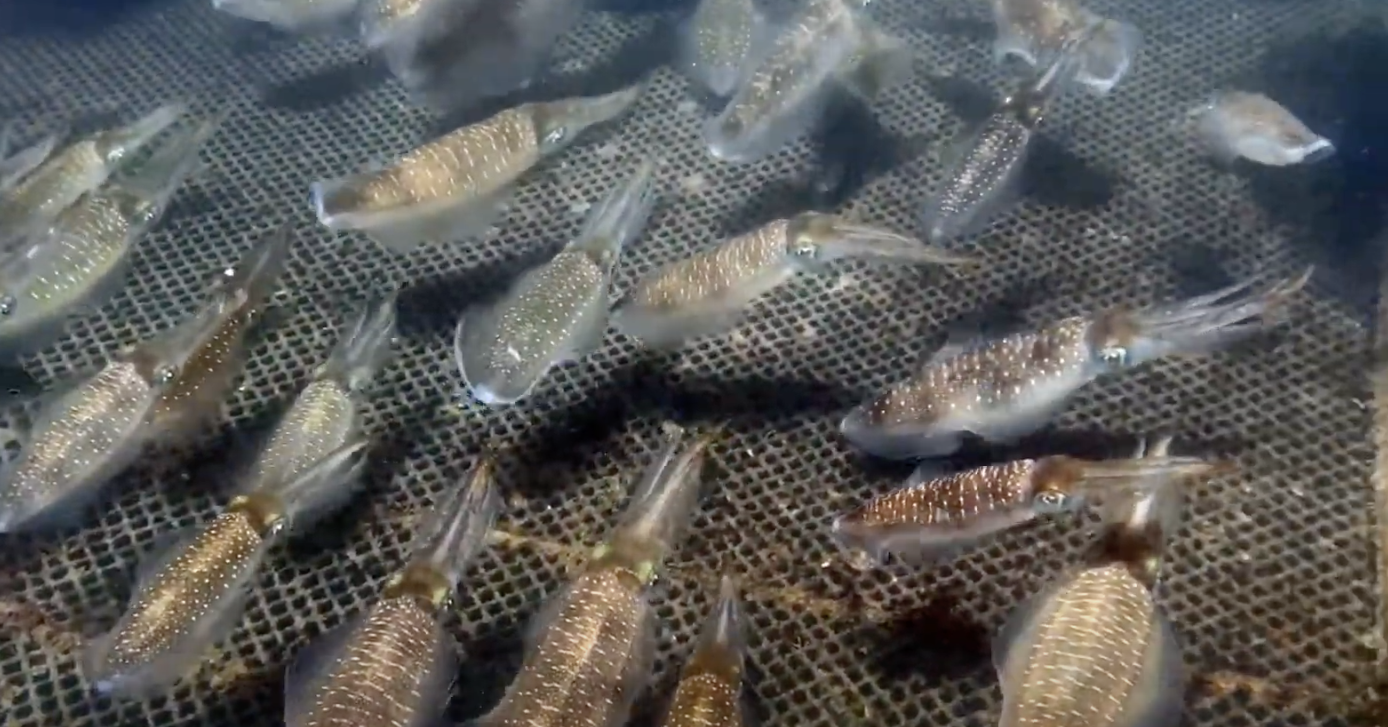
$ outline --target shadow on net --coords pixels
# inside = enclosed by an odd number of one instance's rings
[[[846,409],[858,397],[835,383],[760,375],[729,377],[672,373],[675,355],[640,353],[603,378],[597,389],[571,404],[547,409],[525,432],[509,455],[517,462],[540,462],[570,472],[581,472],[587,461],[629,428],[631,422],[645,419],[674,421],[686,426],[711,426],[730,434],[796,424],[808,417],[823,416]],[[555,370],[532,393],[531,409],[555,396]],[[531,484],[519,483],[525,494],[546,495],[556,488],[552,478],[532,478]],[[577,365],[592,366],[591,360]]]
[[[927,136],[908,136],[896,134],[885,128],[863,104],[844,99],[835,105],[832,112],[808,139],[810,153],[808,166],[792,179],[769,181],[723,219],[718,232],[724,237],[741,234],[769,220],[787,218],[809,210],[828,212],[842,207],[867,186],[920,156],[930,140]]]
[[[268,107],[296,112],[310,112],[333,105],[364,93],[386,82],[390,75],[384,64],[372,56],[361,56],[347,62],[319,69],[307,75],[266,88],[262,94],[263,103]]]
[[[650,32],[633,37],[608,56],[597,60],[583,70],[570,73],[553,73],[556,61],[552,56],[546,63],[546,71],[529,87],[498,97],[457,98],[452,110],[438,116],[425,132],[426,141],[489,117],[503,110],[529,102],[591,96],[609,93],[642,81],[655,69],[664,65],[670,56],[671,40],[669,27],[659,25]]]
[[[1068,149],[1067,142],[1071,135],[1063,115],[1056,115],[1054,122],[1048,122],[1033,138],[1025,160],[1022,175],[1020,203],[1034,202],[1043,206],[1077,209],[1098,209],[1108,204],[1116,194],[1119,178],[1116,173],[1099,167]],[[982,124],[1001,102],[1001,98],[981,83],[956,76],[937,76],[927,78],[932,94],[947,106],[960,123],[959,130],[938,141],[940,161],[947,161],[958,155],[971,138],[970,132]]]

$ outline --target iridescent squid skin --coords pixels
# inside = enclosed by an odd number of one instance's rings
[[[418,542],[406,566],[389,580],[378,603],[303,649],[286,672],[285,727],[431,727],[442,715],[457,670],[452,640],[440,624],[463,575],[483,546],[502,505],[494,479],[494,464],[486,456],[478,461],[463,483],[443,498],[417,534]]]
[[[140,119],[128,125],[95,133],[71,144],[53,154],[0,196],[0,243],[43,228],[85,194],[98,188],[155,137],[188,111],[185,105],[176,103],[162,106]]]
[[[212,119],[182,133],[160,147],[138,170],[80,198],[60,214],[46,230],[32,234],[16,250],[0,259],[0,356],[12,357],[42,349],[62,337],[70,315],[98,307],[124,287],[132,248],[143,235],[157,224],[183,181],[197,169],[199,151],[217,129],[221,119]]]
[[[272,233],[245,255],[237,266],[224,271],[214,284],[213,300],[190,325],[187,334],[190,353],[164,384],[153,412],[153,423],[171,443],[184,443],[202,431],[208,421],[220,414],[221,407],[240,376],[247,353],[249,334],[267,309],[286,265],[291,241],[290,229],[285,226]]]
[[[1076,74],[1076,81],[1095,96],[1105,96],[1125,76],[1141,45],[1141,32],[1130,23],[1100,17],[1082,7],[1074,0],[990,0],[996,31],[994,54],[995,61],[1001,63],[1010,55],[1033,67],[1048,65],[1064,45],[1067,38],[1084,28],[1098,26],[1093,40],[1082,49]]]
[[[545,158],[564,149],[589,128],[617,117],[635,103],[642,89],[637,86],[602,96],[523,104],[453,132],[413,150],[385,168],[313,183],[311,191],[319,222],[331,230],[362,230],[389,251],[405,253],[427,242],[445,242],[481,234],[493,222],[518,179]]]
[[[1153,597],[1165,544],[1179,526],[1182,487],[1177,476],[1161,475],[1131,491],[1142,494],[1105,505],[1105,526],[1086,564],[1020,605],[996,638],[992,655],[1004,696],[1000,727],[1173,727],[1180,722],[1186,678],[1176,634]],[[1166,457],[1168,439],[1154,446],[1148,457]]]
[[[119,698],[137,698],[159,693],[195,669],[208,649],[224,639],[240,620],[251,584],[270,550],[288,536],[304,531],[323,515],[336,510],[352,494],[362,472],[369,443],[357,419],[355,395],[387,359],[395,320],[393,299],[384,299],[369,305],[275,429],[238,494],[210,525],[174,537],[161,544],[142,571],[136,593],[122,619],[106,634],[93,642],[83,656],[84,673],[99,691]]]
[[[256,462],[244,487],[248,491],[275,489],[309,475],[349,479],[342,469],[352,458],[341,459],[341,454],[355,450],[367,440],[360,414],[367,406],[365,393],[371,382],[392,357],[392,348],[397,328],[395,296],[377,297],[368,302],[351,322],[333,351],[279,422]]]
[[[1219,164],[1228,165],[1241,158],[1266,166],[1284,166],[1321,161],[1335,154],[1335,147],[1329,140],[1313,131],[1287,109],[1264,95],[1237,91],[1226,91],[1214,95],[1208,102],[1191,112],[1197,137],[1204,148]]]
[[[746,723],[741,696],[745,644],[735,583],[730,576],[721,579],[719,599],[681,673],[679,682],[663,723],[663,727],[740,727]]]
[[[722,98],[733,93],[747,65],[753,60],[758,49],[767,43],[773,31],[754,0],[701,0],[690,15],[681,23],[676,63],[681,72],[709,93]]]
[[[211,0],[212,6],[223,13],[246,20],[268,24],[286,32],[314,32],[336,28],[351,18],[359,4],[359,0]]]
[[[125,614],[112,630],[90,642],[82,654],[82,672],[98,692],[121,698],[148,698],[192,671],[201,661],[208,646],[224,638],[239,619],[252,578],[285,524],[280,504],[269,499],[242,496],[230,502],[225,511],[190,539],[159,546],[141,572],[139,587]]]
[[[1274,317],[1305,284],[1313,271],[1309,269],[1302,275],[1276,283],[1260,294],[1246,292],[1256,281],[1255,277],[1214,292],[1175,303],[1138,310],[1117,310],[1066,319],[1045,327],[1000,338],[945,346],[907,379],[852,411],[841,423],[841,434],[858,448],[877,456],[894,459],[942,457],[959,450],[966,434],[994,443],[1009,443],[1043,428],[1080,388],[1097,379],[1167,357],[1211,354],[1269,328]]]
[[[1218,466],[1197,458],[1154,458],[1098,461],[1087,461],[1065,456],[1051,456],[1036,460],[1026,459],[942,476],[932,463],[920,466],[903,487],[876,497],[855,510],[836,519],[830,529],[835,540],[848,549],[862,551],[879,563],[887,563],[888,556],[916,565],[954,556],[985,538],[1045,516],[1082,510],[1098,495],[1106,501],[1144,483],[1181,476],[1199,476],[1214,471]]]
[[[275,288],[285,263],[290,238],[286,227],[249,251],[238,264],[220,274],[209,295],[209,301],[194,317],[117,357],[89,379],[60,387],[49,395],[32,427],[2,433],[22,444],[21,457],[0,479],[0,532],[59,527],[86,511],[108,481],[132,463],[148,443],[182,443],[196,436],[219,410],[242,361],[241,335]]]
[[[704,438],[687,445],[678,429],[645,475],[612,535],[597,549],[583,571],[546,605],[530,631],[524,664],[498,705],[477,722],[490,727],[611,727],[625,722],[653,667],[658,633],[657,617],[645,594],[667,554],[675,545],[698,501],[701,469],[708,442]]]
[[[904,81],[912,72],[914,57],[906,43],[884,32],[863,13],[861,0],[810,0],[765,43],[765,49],[755,50],[734,84],[731,98],[719,113],[704,125],[703,139],[710,155],[722,162],[744,164],[759,161],[812,130],[819,122],[841,88],[870,103],[886,89]]]
[[[11,151],[9,147],[13,132],[13,124],[9,124],[5,127],[3,148],[0,148],[0,194],[6,193],[47,160],[57,148],[60,138],[58,134],[50,134],[17,151]]]
[[[666,266],[641,278],[620,300],[614,310],[614,323],[621,331],[654,348],[672,348],[698,337],[720,334],[734,327],[755,302],[804,272],[821,272],[839,260],[867,261],[885,265],[908,264],[969,265],[974,260],[930,246],[890,230],[856,224],[840,216],[811,212],[788,219],[778,220]]]
[[[936,244],[955,238],[980,232],[1018,198],[1024,167],[1034,135],[1044,121],[1053,103],[1070,87],[1079,59],[1077,53],[1091,42],[1095,27],[1088,32],[1071,37],[1042,72],[1038,73],[1005,99],[995,111],[976,128],[965,129],[953,142],[951,152],[947,154],[944,178],[925,207],[923,222],[927,239]]]
[[[623,250],[640,236],[658,199],[654,161],[646,160],[591,211],[580,234],[548,261],[521,274],[496,301],[469,309],[455,329],[455,360],[471,398],[489,406],[510,405],[529,395],[554,366],[581,359],[599,348],[608,327],[611,281]]]

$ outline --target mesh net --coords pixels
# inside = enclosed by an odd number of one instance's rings
[[[169,326],[196,309],[209,276],[285,219],[302,223],[277,322],[255,350],[222,429],[196,451],[149,458],[118,481],[119,500],[77,534],[4,545],[0,560],[0,710],[8,727],[108,724],[273,724],[279,719],[282,666],[296,648],[364,607],[402,560],[411,522],[487,443],[509,450],[511,506],[467,581],[452,624],[465,656],[452,716],[466,719],[493,705],[519,662],[519,630],[618,511],[628,482],[656,451],[662,418],[722,425],[719,478],[655,597],[666,629],[654,702],[659,704],[724,571],[742,578],[753,641],[753,704],[770,724],[985,724],[996,720],[999,701],[987,643],[1010,610],[1073,562],[1089,534],[1072,522],[1045,523],[924,573],[853,570],[825,537],[830,518],[905,474],[855,455],[835,432],[842,411],[905,373],[950,327],[988,311],[1012,311],[1031,324],[1121,303],[1142,304],[1198,292],[1258,271],[1286,276],[1313,262],[1319,271],[1282,331],[1267,345],[1206,361],[1163,362],[1083,390],[1043,447],[1083,454],[1126,454],[1137,434],[1175,433],[1177,449],[1234,455],[1242,471],[1194,494],[1186,527],[1173,546],[1164,596],[1193,676],[1188,719],[1197,725],[1348,724],[1372,721],[1378,597],[1368,418],[1360,389],[1377,254],[1368,251],[1382,214],[1384,111],[1370,101],[1388,87],[1388,36],[1371,4],[1213,0],[1102,2],[1094,9],[1136,22],[1147,42],[1131,74],[1107,101],[1071,96],[1057,110],[1033,169],[1048,178],[1021,208],[971,244],[989,265],[959,280],[928,271],[857,269],[798,281],[765,304],[732,336],[657,357],[612,334],[600,354],[554,372],[525,405],[503,411],[455,408],[450,329],[461,309],[574,235],[585,211],[646,153],[663,154],[667,201],[622,264],[619,285],[718,237],[807,206],[814,147],[805,142],[753,167],[718,166],[696,142],[702,112],[667,68],[617,131],[596,135],[526,181],[497,232],[483,241],[392,257],[359,239],[333,236],[312,223],[307,184],[406,151],[431,132],[431,122],[346,41],[291,41],[215,14],[205,2],[46,4],[0,23],[0,102],[35,135],[56,119],[114,110],[129,116],[176,97],[231,114],[204,155],[211,167],[183,192],[163,226],[138,246],[131,284],[108,306],[74,322],[69,337],[25,366],[44,383],[95,368],[118,348]],[[199,673],[155,701],[113,703],[89,697],[72,658],[84,636],[111,624],[139,553],[165,531],[207,520],[221,501],[217,477],[327,352],[345,313],[371,291],[402,287],[402,355],[381,375],[368,420],[382,443],[363,502],[324,537],[284,550],[264,572],[241,627]],[[873,221],[911,231],[949,136],[1012,82],[991,63],[984,4],[885,0],[873,12],[919,52],[921,73],[862,118],[845,119],[856,189],[847,208]],[[1340,156],[1319,166],[1228,175],[1211,168],[1174,130],[1183,112],[1219,85],[1266,91],[1338,143]],[[665,16],[626,9],[590,14],[558,51],[559,93],[606,91],[659,60]]]

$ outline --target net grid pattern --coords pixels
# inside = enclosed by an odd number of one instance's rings
[[[146,4],[84,36],[14,35],[0,43],[0,102],[35,137],[63,118],[106,108],[129,116],[175,98],[193,99],[196,113],[231,113],[203,155],[211,168],[182,191],[164,223],[138,245],[128,287],[97,313],[75,320],[62,343],[24,363],[43,382],[95,369],[120,348],[173,325],[198,307],[209,278],[279,223],[295,222],[297,241],[272,324],[255,348],[222,427],[194,451],[149,457],[114,484],[118,499],[79,532],[24,545],[5,540],[0,560],[0,707],[6,727],[279,723],[284,660],[310,639],[360,613],[407,554],[410,522],[490,444],[509,452],[501,479],[511,498],[495,539],[465,578],[450,624],[463,659],[451,717],[469,719],[493,705],[520,662],[519,632],[612,522],[631,482],[655,453],[664,418],[721,427],[708,496],[652,598],[665,627],[658,672],[638,720],[659,709],[724,571],[743,582],[754,674],[753,707],[768,724],[992,724],[1000,704],[987,643],[1013,608],[1073,564],[1090,533],[1072,521],[1046,522],[923,573],[849,568],[825,536],[829,519],[906,474],[855,454],[835,433],[843,410],[904,375],[952,324],[990,306],[1021,308],[1029,325],[1120,304],[1141,305],[1208,290],[1234,276],[1292,274],[1312,262],[1305,228],[1270,215],[1249,178],[1216,171],[1167,129],[1216,85],[1255,79],[1265,53],[1354,27],[1363,8],[1306,2],[1097,2],[1093,9],[1135,22],[1145,33],[1144,51],[1110,99],[1066,98],[1044,132],[1062,164],[1060,186],[1088,202],[1032,200],[968,244],[988,265],[957,279],[932,270],[845,268],[841,273],[803,278],[763,303],[734,335],[655,357],[615,333],[585,362],[556,369],[525,404],[503,411],[456,407],[451,334],[458,312],[574,235],[585,212],[647,153],[661,154],[664,199],[642,239],[625,253],[616,284],[803,204],[786,187],[809,167],[807,143],[745,168],[714,163],[696,142],[703,111],[669,68],[657,72],[637,108],[618,126],[592,135],[522,184],[497,232],[484,240],[391,257],[360,237],[328,233],[312,221],[307,183],[396,156],[428,136],[431,122],[392,82],[365,83],[329,103],[320,93],[370,74],[349,42],[282,39],[215,14],[205,1]],[[1342,363],[1362,356],[1368,312],[1324,265],[1269,345],[1200,362],[1162,362],[1084,389],[1056,424],[1058,448],[1103,443],[1104,455],[1126,454],[1135,436],[1168,431],[1181,447],[1235,454],[1241,471],[1196,493],[1171,555],[1161,599],[1177,628],[1193,677],[1187,720],[1202,726],[1359,724],[1374,668],[1377,591],[1366,413]],[[370,293],[402,288],[400,354],[374,385],[367,422],[382,444],[366,491],[340,520],[344,534],[291,545],[265,567],[241,626],[202,670],[158,700],[115,703],[90,696],[71,656],[84,637],[115,620],[139,555],[164,533],[210,520],[224,500],[219,483],[327,353],[346,314]],[[1013,78],[992,64],[986,7],[961,0],[932,4],[885,0],[872,12],[920,54],[921,76],[884,97],[872,113],[893,138],[924,140],[924,150],[858,191],[845,209],[872,222],[916,233],[918,210],[940,176],[939,154],[963,123],[955,78],[1000,95]],[[556,52],[563,73],[588,74],[668,21],[657,14],[590,13]],[[1203,254],[1227,278],[1194,280],[1176,260]],[[1314,190],[1324,171],[1286,170],[1292,191]],[[1334,124],[1311,101],[1307,121]]]

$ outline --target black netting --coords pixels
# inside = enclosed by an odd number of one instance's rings
[[[454,717],[472,717],[494,703],[519,661],[518,630],[610,521],[632,477],[654,454],[663,417],[722,424],[717,484],[656,597],[667,626],[660,697],[724,570],[743,578],[757,674],[753,701],[770,725],[988,725],[999,699],[986,642],[1012,608],[1073,560],[1087,533],[1070,522],[1038,526],[923,574],[857,571],[845,565],[825,536],[829,519],[905,473],[857,456],[835,433],[843,411],[900,376],[950,328],[992,309],[1019,312],[1032,324],[1117,303],[1143,304],[1204,291],[1259,270],[1286,276],[1313,262],[1319,270],[1283,332],[1251,350],[1206,361],[1169,361],[1084,390],[1046,441],[1052,450],[1125,454],[1136,434],[1174,432],[1178,449],[1235,455],[1243,470],[1198,492],[1172,556],[1165,598],[1193,672],[1192,725],[1371,724],[1378,603],[1369,421],[1363,385],[1383,188],[1388,182],[1388,117],[1376,99],[1388,91],[1388,39],[1377,4],[1302,0],[1134,0],[1095,7],[1142,27],[1147,42],[1131,73],[1108,99],[1068,97],[1050,122],[1034,170],[1047,178],[1024,207],[968,246],[987,258],[986,270],[954,280],[933,271],[855,269],[800,281],[772,298],[736,334],[671,355],[650,355],[613,333],[599,355],[555,372],[523,406],[503,411],[455,407],[451,328],[462,308],[572,237],[585,211],[646,153],[662,154],[666,203],[622,263],[619,285],[702,244],[808,205],[809,143],[747,168],[715,164],[697,143],[701,112],[681,79],[662,69],[632,115],[527,179],[496,234],[483,241],[392,257],[357,236],[334,237],[313,223],[307,184],[407,150],[431,133],[431,122],[345,40],[291,41],[213,13],[205,0],[0,9],[0,111],[38,131],[101,111],[133,115],[176,97],[231,114],[205,154],[211,167],[180,196],[165,225],[139,245],[131,285],[52,350],[25,363],[42,382],[94,368],[119,348],[192,313],[209,276],[286,218],[302,223],[277,322],[255,352],[224,428],[198,451],[151,459],[119,480],[120,500],[79,534],[36,542],[0,541],[0,710],[6,725],[277,724],[283,660],[307,640],[365,606],[400,560],[412,515],[455,481],[486,442],[509,448],[512,505],[465,585],[455,629],[466,655]],[[326,353],[342,319],[367,293],[402,286],[402,355],[382,376],[368,416],[383,445],[363,505],[339,520],[346,535],[294,546],[271,561],[243,624],[217,659],[162,700],[117,704],[91,699],[76,674],[72,648],[115,617],[137,554],[167,529],[206,520],[219,502],[217,475]],[[866,182],[846,207],[876,222],[912,231],[949,137],[1011,83],[992,63],[986,3],[883,0],[874,12],[920,53],[918,78],[880,101],[874,127],[855,117],[842,122],[862,145],[851,166]],[[1200,159],[1176,130],[1183,112],[1220,85],[1267,91],[1340,145],[1340,155],[1321,166],[1224,174]],[[558,51],[562,93],[607,91],[660,58],[662,16],[592,12]]]

